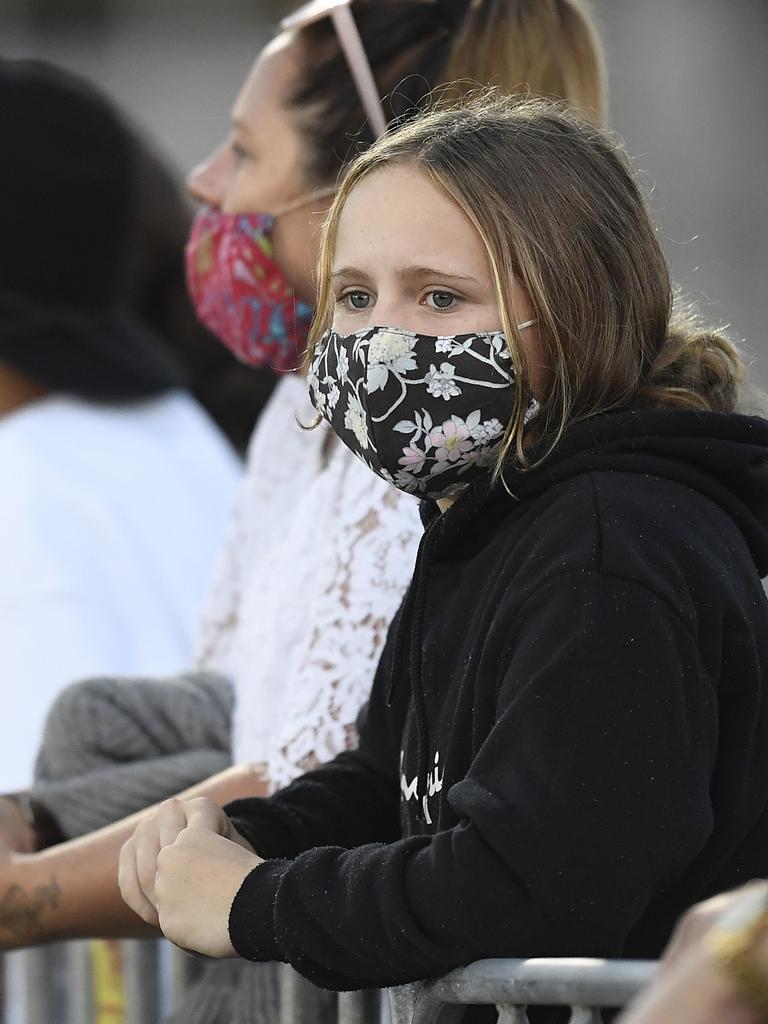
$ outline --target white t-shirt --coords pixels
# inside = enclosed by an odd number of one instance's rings
[[[270,788],[276,789],[355,742],[355,718],[368,695],[389,625],[409,583],[422,530],[416,499],[387,485],[335,439],[324,424],[311,432],[298,426],[315,421],[305,381],[291,374],[280,381],[260,419],[249,449],[246,476],[205,622],[199,664],[226,672],[235,681],[234,761],[264,764]]]
[[[28,785],[41,727],[52,699],[67,683],[98,674],[169,674],[189,667],[198,631],[201,608],[225,531],[241,467],[234,453],[198,405],[186,394],[174,393],[154,400],[122,407],[98,405],[60,396],[44,398],[0,419],[0,658],[6,713],[0,717],[0,792]]]

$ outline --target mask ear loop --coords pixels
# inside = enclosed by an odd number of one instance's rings
[[[524,422],[526,425],[537,415],[541,408],[540,403],[533,397],[525,415]],[[499,472],[499,478],[504,489],[509,496],[516,502],[521,499],[511,491],[504,476],[504,470],[502,467]],[[529,328],[538,322],[538,317],[533,318],[515,325],[517,330],[520,331]]]
[[[270,214],[274,218],[279,217],[308,205],[312,203],[336,194],[336,186],[329,186],[324,188],[314,190],[311,195],[303,195],[282,205],[276,210]]]

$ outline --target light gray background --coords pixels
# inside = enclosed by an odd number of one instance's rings
[[[593,6],[604,35],[609,63],[612,128],[624,137],[650,195],[676,281],[699,303],[708,319],[730,326],[732,337],[745,340],[759,383],[768,388],[768,347],[764,338],[764,310],[768,275],[768,0],[594,0]],[[200,159],[224,135],[229,107],[251,59],[278,19],[281,4],[239,0],[0,0],[0,54],[46,56],[94,78],[123,103],[149,132],[182,173]]]

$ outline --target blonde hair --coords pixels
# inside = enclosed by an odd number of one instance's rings
[[[512,93],[564,101],[584,119],[598,127],[606,122],[606,72],[601,43],[588,7],[580,0],[499,0],[493,4],[484,0],[477,0],[471,5],[442,74],[443,83],[468,81]]]
[[[474,224],[485,246],[502,320],[519,386],[498,465],[514,450],[519,465],[527,466],[525,418],[531,387],[525,348],[515,324],[512,293],[515,279],[525,288],[538,321],[540,343],[549,375],[534,437],[546,457],[569,424],[626,405],[734,411],[744,367],[739,353],[723,335],[699,329],[690,315],[672,317],[673,300],[668,268],[646,205],[619,145],[607,135],[542,100],[519,103],[488,94],[449,110],[437,110],[382,139],[353,163],[341,184],[324,227],[319,266],[319,291],[316,318],[310,337],[310,351],[333,319],[333,295],[330,278],[338,221],[349,194],[362,179],[384,166],[410,164],[420,169],[449,194]]]
[[[351,8],[377,83],[387,121],[395,125],[418,115],[434,102],[435,93],[457,99],[486,85],[510,94],[539,96],[565,101],[593,124],[602,125],[606,117],[606,73],[602,45],[585,0],[433,0],[427,3],[410,0],[353,0]],[[307,148],[305,174],[313,183],[333,181],[350,156],[350,150],[360,151],[374,141],[366,120],[329,18],[324,18],[297,31],[300,71],[288,104],[301,112]]]

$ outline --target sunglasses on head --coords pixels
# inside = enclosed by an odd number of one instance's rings
[[[311,0],[280,22],[281,30],[290,31],[299,29],[327,17],[331,17],[340,47],[346,60],[364,110],[374,134],[379,137],[385,133],[387,125],[379,94],[361,36],[350,8],[351,0]]]

